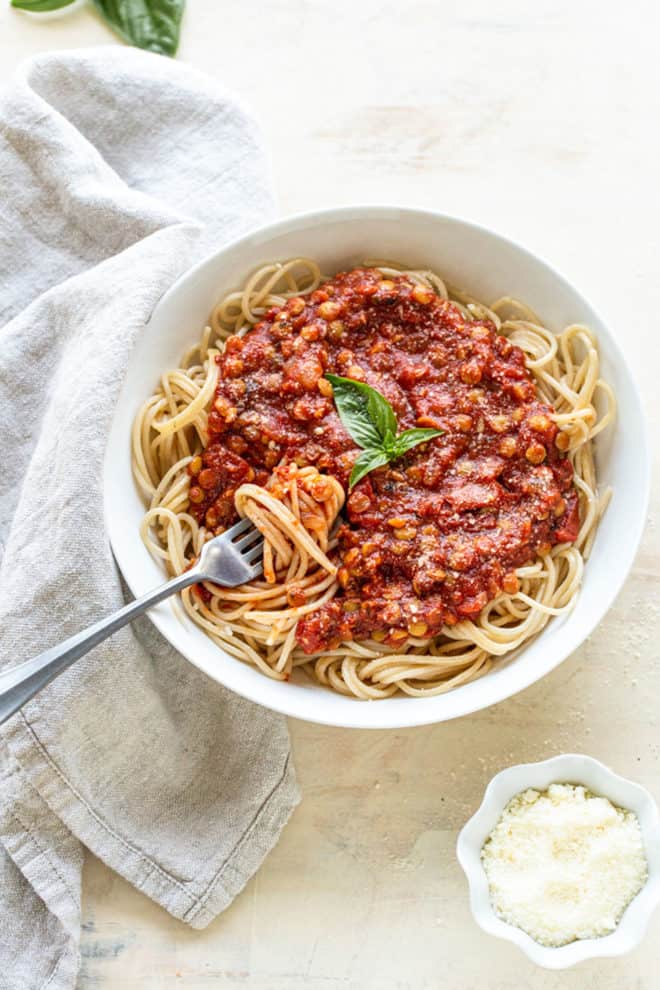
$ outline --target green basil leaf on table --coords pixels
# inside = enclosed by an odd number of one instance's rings
[[[129,44],[159,54],[171,56],[175,55],[179,44],[180,26],[186,0],[92,0],[93,4],[107,23]],[[70,5],[75,0],[10,0],[13,7],[34,13],[55,11]]]
[[[376,448],[374,449],[366,449],[361,452],[355,462],[352,469],[349,480],[349,489],[351,489],[363,478],[369,473],[379,467],[381,467],[388,463],[390,458],[384,450]]]
[[[75,0],[11,0],[11,5],[16,8],[35,13],[42,12],[48,12],[58,10],[75,2]]]
[[[134,46],[157,53],[171,56],[175,55],[178,47],[181,20],[186,0],[93,0],[94,5],[109,24],[125,41]]]

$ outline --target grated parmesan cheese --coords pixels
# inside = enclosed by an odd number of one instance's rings
[[[491,903],[501,919],[527,932],[535,941],[548,946],[560,946],[575,940],[604,936],[615,929],[626,907],[643,886],[647,878],[647,866],[638,819],[634,813],[614,806],[608,799],[592,795],[583,786],[553,784],[544,792],[529,789],[512,799],[484,845],[480,856],[488,879]]]

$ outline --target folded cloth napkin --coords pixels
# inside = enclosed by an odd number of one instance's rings
[[[10,665],[31,657],[122,605],[122,590],[103,526],[102,462],[108,430],[132,346],[162,293],[194,259],[266,218],[273,211],[266,160],[256,128],[237,101],[211,80],[170,60],[129,49],[102,48],[42,55],[26,62],[0,101],[0,463],[0,664]],[[87,848],[176,917],[201,928],[232,901],[275,843],[298,798],[285,720],[228,693],[180,657],[145,619],[119,633],[75,664],[3,727],[0,744],[0,986],[4,990],[71,989],[77,973],[83,846]]]

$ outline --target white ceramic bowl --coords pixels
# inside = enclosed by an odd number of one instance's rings
[[[572,321],[586,322],[598,333],[602,351],[602,373],[615,389],[620,404],[617,425],[597,438],[597,466],[601,484],[614,486],[614,498],[600,526],[577,605],[569,616],[553,620],[542,634],[518,656],[502,660],[486,676],[446,694],[422,699],[396,697],[366,704],[315,685],[301,672],[288,683],[276,682],[224,653],[188,619],[176,597],[150,611],[150,616],[163,635],[196,666],[237,693],[274,710],[309,721],[352,727],[393,728],[431,723],[459,717],[507,698],[544,676],[578,647],[603,617],[620,588],[631,565],[644,524],[649,487],[649,457],[640,399],[616,340],[595,311],[562,276],[521,247],[488,230],[454,218],[421,210],[369,206],[328,210],[287,219],[257,230],[224,248],[183,276],[162,298],[133,354],[109,440],[105,474],[106,521],[115,556],[133,594],[140,595],[163,580],[163,571],[141,543],[138,530],[143,508],[131,475],[130,442],[132,418],[165,369],[177,366],[183,352],[196,341],[214,303],[226,292],[242,284],[249,273],[266,261],[306,255],[316,258],[328,274],[375,256],[395,259],[409,265],[431,267],[485,301],[507,293],[519,297],[539,312],[550,327],[557,330]]]
[[[564,754],[539,763],[517,765],[500,772],[489,783],[479,809],[463,828],[457,841],[457,857],[468,879],[472,913],[479,926],[488,933],[513,942],[537,965],[550,969],[563,969],[589,958],[621,955],[634,949],[642,939],[652,912],[660,902],[660,819],[655,801],[644,788],[616,774],[597,760],[580,754]],[[639,819],[648,866],[648,878],[644,886],[627,908],[614,932],[601,938],[579,940],[560,947],[542,946],[521,930],[503,921],[497,916],[490,903],[487,878],[480,857],[482,846],[501,816],[506,805],[515,795],[529,788],[544,790],[552,783],[581,784],[594,793],[607,798],[620,807],[633,811]]]

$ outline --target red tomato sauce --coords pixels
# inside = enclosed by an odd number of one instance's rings
[[[191,481],[191,513],[214,532],[235,522],[234,493],[245,480],[264,485],[277,463],[313,464],[320,470],[335,475],[347,489],[351,467],[359,451],[337,416],[326,371],[367,382],[390,400],[401,430],[415,426],[440,428],[444,434],[409,451],[403,458],[368,475],[351,490],[338,536],[339,591],[333,600],[299,622],[296,637],[304,652],[315,653],[346,640],[373,638],[392,646],[411,636],[427,638],[465,618],[474,618],[500,591],[516,591],[515,570],[558,542],[574,542],[580,526],[572,466],[561,449],[566,443],[552,420],[553,408],[539,400],[523,351],[499,335],[490,321],[467,321],[458,307],[404,277],[387,278],[371,268],[341,273],[308,296],[297,297],[272,310],[243,338],[231,337],[219,361],[220,373],[202,465]]]

